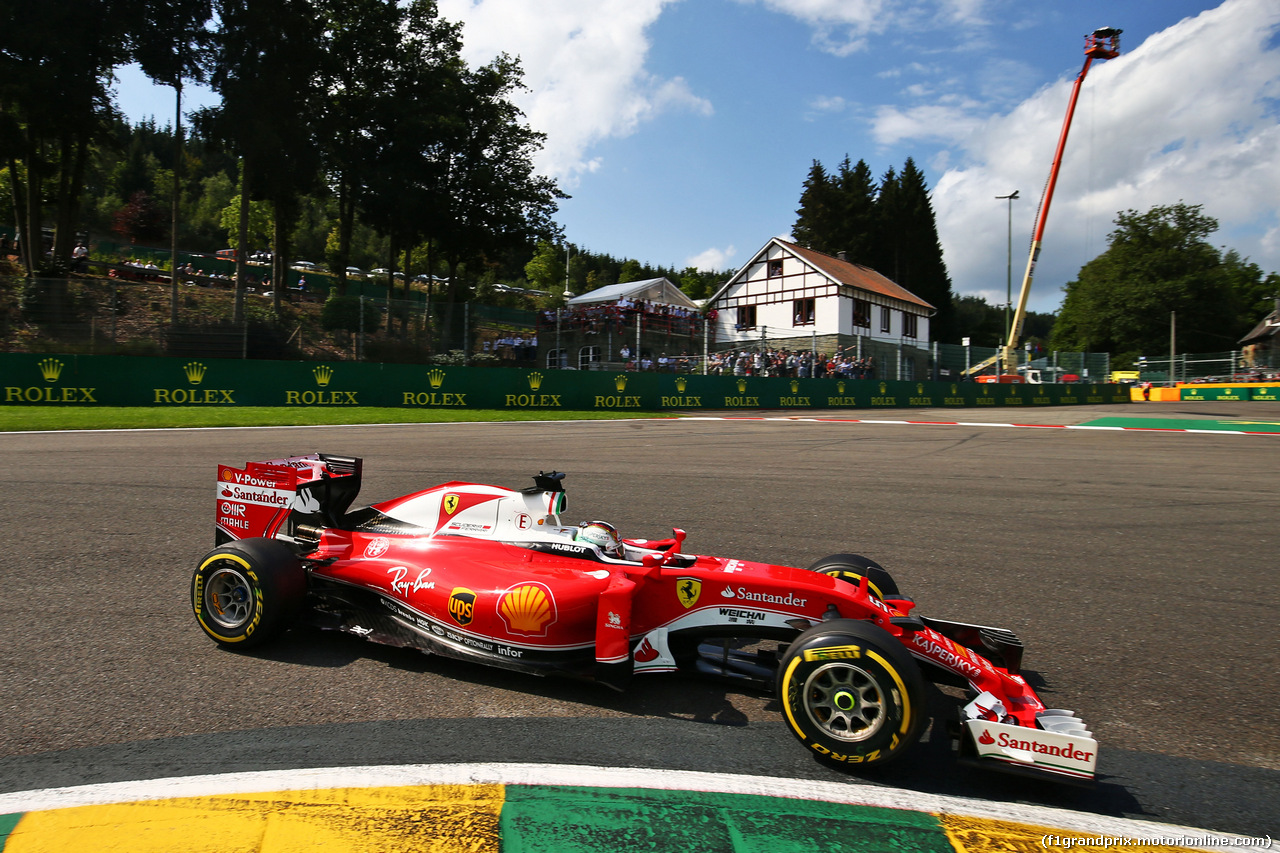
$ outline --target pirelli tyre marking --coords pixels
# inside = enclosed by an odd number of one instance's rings
[[[287,544],[276,540],[254,538],[235,541],[215,549],[205,556],[193,574],[191,588],[191,604],[199,625],[210,638],[221,644],[248,647],[266,642],[283,629],[299,607],[306,592],[306,572]]]
[[[847,763],[882,763],[890,760],[917,741],[923,720],[914,704],[922,701],[920,674],[911,658],[887,643],[880,649],[872,641],[875,627],[845,620],[816,626],[798,637],[783,662],[778,688],[786,720],[794,735],[809,748],[831,760]]]
[[[218,638],[221,642],[238,643],[250,638],[261,621],[263,608],[261,583],[247,560],[237,555],[223,553],[208,558],[201,565],[193,581],[193,606],[198,620],[206,632]],[[206,570],[218,562],[229,562],[238,565],[242,571],[230,566],[218,566],[206,575]]]

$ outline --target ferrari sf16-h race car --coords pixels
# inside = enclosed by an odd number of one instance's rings
[[[971,693],[954,731],[962,761],[1014,772],[1082,783],[1093,781],[1098,749],[1091,733],[1073,712],[1047,708],[1020,673],[1023,645],[1011,631],[921,616],[882,566],[857,554],[835,554],[805,569],[683,552],[684,530],[664,540],[622,539],[608,523],[565,524],[564,474],[541,472],[525,490],[454,481],[351,511],[363,477],[361,458],[316,454],[218,468],[215,549],[202,559],[191,581],[191,601],[198,624],[216,643],[245,649],[266,642],[291,623],[306,623],[383,643],[534,674],[582,677],[622,690],[636,674],[674,672],[715,676],[777,692],[786,725],[800,742],[826,760],[852,766],[884,764],[911,748],[926,726],[924,678],[966,686]]]

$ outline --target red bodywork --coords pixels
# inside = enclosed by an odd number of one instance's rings
[[[353,601],[376,608],[400,629],[419,636],[434,651],[522,670],[588,676],[620,687],[631,674],[681,669],[678,636],[745,636],[786,640],[808,625],[837,617],[871,621],[897,639],[913,656],[1000,700],[1010,721],[1033,728],[1044,705],[1024,680],[912,616],[911,599],[873,596],[865,579],[859,586],[818,572],[754,561],[679,553],[683,531],[665,541],[626,540],[631,560],[602,561],[590,548],[567,540],[556,509],[562,490],[515,490],[455,481],[369,507],[344,519],[372,516],[370,524],[341,523],[359,484],[359,468],[344,472],[319,455],[219,468],[217,525],[220,541],[258,536],[282,538],[298,543],[313,586],[347,595],[368,594]],[[402,533],[378,523],[379,519],[406,522]],[[390,631],[362,625],[356,633],[388,635]]]

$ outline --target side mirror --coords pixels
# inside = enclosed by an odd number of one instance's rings
[[[643,556],[641,561],[643,566],[647,568],[654,568],[660,566],[663,562],[664,559],[663,555],[657,554],[647,554]]]

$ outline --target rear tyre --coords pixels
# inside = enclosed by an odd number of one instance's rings
[[[867,622],[842,619],[816,625],[801,633],[790,646],[778,670],[777,689],[787,725],[800,742],[825,759],[847,765],[879,765],[891,761],[916,743],[925,725],[922,675],[908,652],[887,632]]]
[[[291,548],[278,540],[264,539],[246,539],[234,541],[216,548],[204,557],[192,577],[191,602],[197,621],[206,634],[219,644],[244,648],[261,645],[276,636],[299,607],[306,592],[306,573]]]
[[[890,573],[874,561],[864,556],[856,554],[845,553],[832,555],[817,561],[809,567],[809,571],[814,571],[845,580],[857,585],[863,576],[867,577],[871,593],[882,599],[901,595],[897,585]]]

